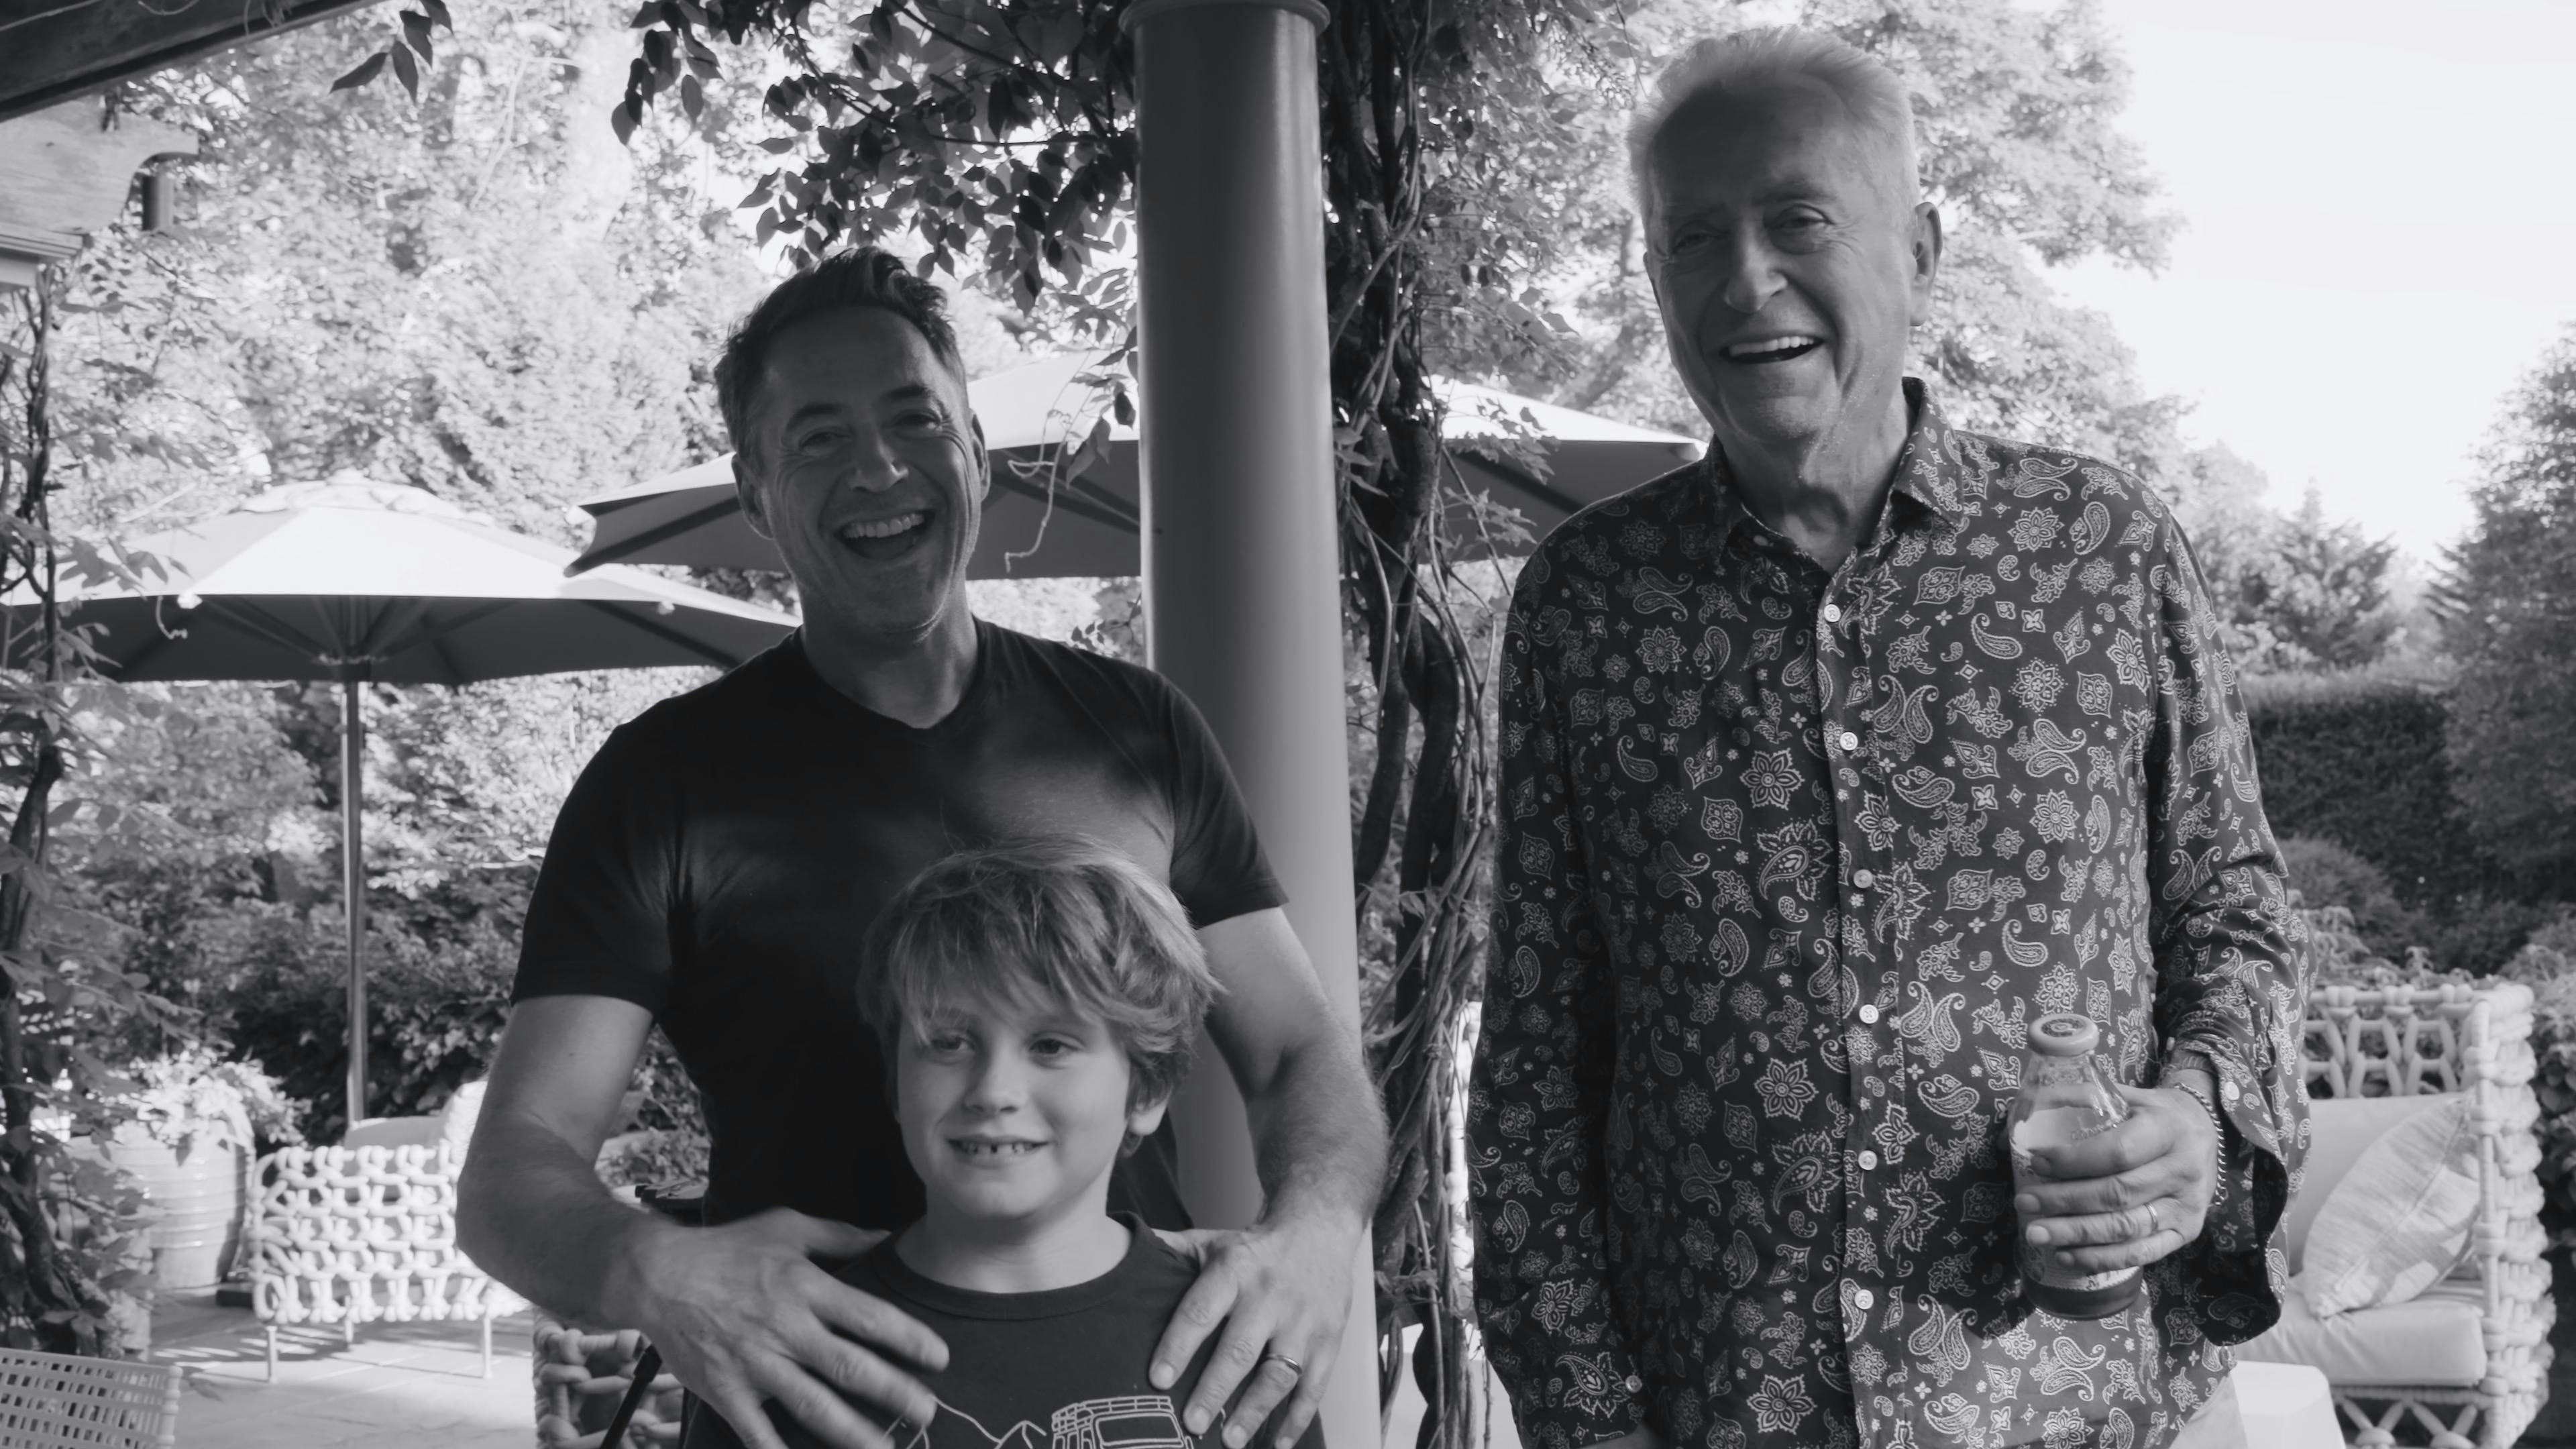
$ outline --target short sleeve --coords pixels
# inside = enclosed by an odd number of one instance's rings
[[[671,771],[632,724],[616,730],[583,770],[557,816],[526,916],[513,1002],[544,996],[597,995],[632,1001],[660,1017],[671,997],[673,970],[671,919],[675,895],[678,814],[670,793]]]
[[[1175,833],[1170,884],[1197,927],[1284,905],[1286,897],[1263,853],[1248,807],[1213,734],[1194,704],[1176,687],[1156,676],[1173,774],[1170,783]]]

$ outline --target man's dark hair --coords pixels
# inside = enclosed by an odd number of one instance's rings
[[[714,371],[721,414],[737,452],[750,451],[749,413],[769,346],[780,332],[807,317],[844,308],[873,308],[891,313],[914,326],[941,359],[963,374],[963,366],[943,291],[911,273],[901,258],[872,245],[836,254],[781,282],[745,316],[728,337]]]

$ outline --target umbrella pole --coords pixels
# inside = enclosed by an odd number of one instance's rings
[[[366,1117],[367,1057],[368,1034],[363,952],[366,910],[362,844],[362,815],[364,728],[360,677],[353,674],[343,679],[342,743],[342,799],[344,819],[344,897],[348,941],[347,1009],[349,1044],[349,1073],[347,1087],[347,1113],[350,1127]]]

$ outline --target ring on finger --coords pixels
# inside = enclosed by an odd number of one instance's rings
[[[1274,1362],[1285,1365],[1294,1377],[1302,1377],[1305,1368],[1300,1360],[1286,1353],[1274,1349],[1264,1353],[1258,1363],[1265,1365]]]
[[[2161,1200],[2151,1200],[2146,1206],[2151,1222],[2151,1234],[2163,1231],[2160,1214]]]

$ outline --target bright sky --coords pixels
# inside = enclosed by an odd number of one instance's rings
[[[2576,310],[2576,0],[2100,0],[2133,66],[2133,96],[2123,122],[2186,225],[2160,278],[2094,264],[2055,274],[2062,294],[2108,313],[2137,354],[2144,385],[2197,403],[2184,429],[2195,442],[2224,441],[2271,476],[2273,506],[2292,508],[2313,480],[2330,515],[2354,520],[2427,560],[2467,525],[2470,459],[2512,387]]]

